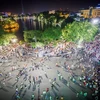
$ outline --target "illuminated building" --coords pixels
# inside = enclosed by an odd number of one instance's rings
[[[11,12],[0,12],[0,14],[2,17],[6,17],[11,16]]]
[[[93,18],[100,17],[100,4],[98,4],[98,6],[94,8],[95,7],[91,7],[88,9],[80,10],[81,14],[82,17],[87,18]]]
[[[49,14],[55,14],[55,10],[51,10],[50,12],[49,10]]]
[[[5,13],[9,16],[11,16],[11,12],[7,12]]]
[[[60,17],[65,17],[66,19],[69,15],[70,14],[61,12],[60,15]]]

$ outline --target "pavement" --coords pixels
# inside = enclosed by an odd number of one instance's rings
[[[59,71],[62,75],[65,80],[68,81],[68,77],[70,76],[70,72],[64,70],[63,65],[64,67],[64,62],[68,62],[66,63],[71,66],[71,65],[75,64],[78,60],[74,57],[72,59],[68,58],[67,59],[62,57],[49,57],[51,58],[47,60],[46,59],[42,65],[40,62],[40,61],[42,58],[37,57],[37,58],[31,61],[31,58],[27,59],[25,60],[27,61],[22,61],[18,60],[15,56],[9,61],[4,63],[0,63],[0,72],[4,73],[3,74],[3,75],[11,71],[12,74],[12,75],[9,79],[9,77],[5,80],[5,84],[3,84],[3,77],[0,76],[0,87],[1,85],[0,92],[0,100],[15,100],[14,97],[16,89],[16,85],[20,86],[21,83],[23,83],[27,85],[29,84],[28,80],[26,81],[23,80],[23,76],[21,77],[17,83],[16,83],[15,79],[17,74],[18,74],[19,70],[22,69],[27,63],[27,66],[28,76],[32,76],[37,77],[40,75],[44,78],[41,80],[40,87],[38,87],[38,83],[35,85],[31,84],[30,88],[25,92],[25,96],[24,94],[25,88],[23,90],[21,94],[21,100],[31,100],[31,95],[34,94],[36,99],[34,100],[38,100],[38,96],[40,96],[45,89],[49,88],[49,92],[52,97],[53,97],[52,100],[56,100],[55,97],[55,96],[59,96],[59,97],[63,96],[64,98],[64,100],[92,100],[91,96],[91,92],[92,92],[90,89],[86,88],[82,85],[83,87],[80,86],[70,81],[70,87],[69,87],[61,81],[59,79],[57,75],[57,71]],[[56,80],[57,84],[55,85],[56,87],[52,89],[50,84],[49,79],[53,79],[56,78]],[[39,67],[39,69],[35,69],[34,71],[29,71],[32,66],[32,63],[40,64]],[[82,92],[81,91],[87,92],[88,93],[88,97],[84,97],[83,95],[76,96],[78,92]],[[75,75],[80,75],[82,74],[82,70],[81,69],[77,69],[73,71],[77,74]],[[13,66],[17,68],[13,71],[12,72],[11,70]],[[59,63],[57,64],[61,66],[60,67],[56,67],[56,63]],[[47,73],[47,77],[45,76],[45,72]],[[38,82],[38,79],[37,80]]]

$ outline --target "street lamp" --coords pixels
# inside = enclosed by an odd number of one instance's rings
[[[83,48],[83,39],[81,39],[78,41],[77,48]]]
[[[100,18],[93,18],[91,21],[91,23],[98,26],[98,33],[100,33]]]
[[[92,24],[97,25],[95,24],[99,24],[99,18],[95,18],[91,20]]]
[[[35,42],[36,44],[37,41],[36,36],[34,36],[33,39]]]
[[[19,40],[15,38],[14,38],[10,41],[13,43],[15,43]]]

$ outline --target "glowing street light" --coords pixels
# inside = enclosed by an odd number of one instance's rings
[[[83,46],[83,39],[81,39],[78,41],[77,48],[82,48]]]
[[[94,24],[99,24],[99,18],[94,18],[96,19],[92,19],[91,23],[92,21],[92,24],[96,25]]]
[[[10,41],[12,41],[12,43],[15,43],[19,40],[15,38],[14,38]]]
[[[100,18],[95,18],[91,20],[92,24],[99,26],[98,27],[98,32],[100,32]]]

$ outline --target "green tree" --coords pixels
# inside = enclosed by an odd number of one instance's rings
[[[15,35],[11,33],[4,33],[6,34],[1,34],[0,37],[0,45],[6,45],[10,43],[13,38],[17,38],[16,35]]]
[[[5,21],[0,22],[0,45],[6,45],[10,43],[12,38],[13,39],[13,38],[17,38],[16,35],[14,34],[14,30],[12,30],[13,29],[16,23],[16,22],[8,18],[8,19],[6,19]],[[5,28],[4,27],[6,27],[8,25],[8,27],[10,27],[10,31],[9,32],[8,31],[5,31]],[[9,26],[10,25],[10,26]]]
[[[69,41],[78,42],[80,40],[86,41],[90,41],[93,40],[95,35],[96,35],[97,31],[98,30],[96,26],[92,25],[90,22],[86,21],[82,22],[78,22],[74,21],[73,23],[67,24],[63,30],[62,31],[62,35],[63,39],[67,40],[65,41]]]
[[[51,42],[57,40],[59,40],[61,36],[62,32],[61,34],[61,28],[57,27],[50,27],[45,30],[44,31],[42,34],[42,40],[45,42]]]
[[[35,41],[34,39],[38,40],[37,41],[41,41],[41,38],[42,34],[40,30],[30,30],[28,31],[24,31],[24,41],[27,42],[31,42]]]
[[[51,26],[56,26],[57,19],[56,16],[52,15],[48,18],[48,20]]]
[[[39,28],[40,30],[40,26],[43,30],[43,21],[44,17],[43,13],[40,13],[38,16]]]
[[[15,20],[8,18],[2,22],[2,26],[5,32],[12,33],[16,33],[14,32],[18,31],[19,27],[19,25]]]
[[[66,25],[75,21],[73,18],[69,17],[65,19],[61,24],[61,28],[64,28]]]

